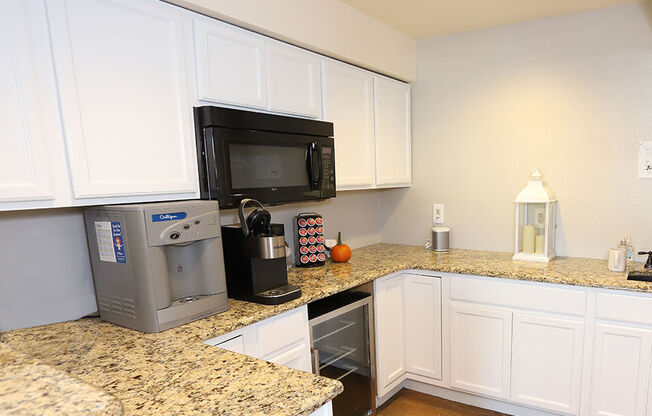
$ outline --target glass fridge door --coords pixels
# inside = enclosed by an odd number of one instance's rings
[[[369,310],[371,303],[371,298],[369,297],[311,320],[312,347],[314,356],[313,366],[316,373],[322,376],[338,380],[344,385],[344,391],[333,400],[333,416],[366,416],[371,414],[372,402],[372,390],[369,321]]]

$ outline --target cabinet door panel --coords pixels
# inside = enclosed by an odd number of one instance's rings
[[[437,277],[407,274],[403,275],[404,279],[405,301],[405,332],[406,354],[406,370],[411,373],[434,379],[441,380],[441,279]]]
[[[51,59],[44,2],[35,1],[0,1],[0,97],[0,139],[3,147],[0,153],[0,202],[49,200],[54,199],[53,185],[51,181],[51,166],[48,146],[63,146],[60,127],[56,121],[58,111],[56,103],[56,92],[54,82],[54,70]]]
[[[650,375],[650,362],[652,351],[652,330],[602,324],[596,324],[594,334],[594,347],[591,382],[590,403],[590,415],[601,416],[642,416],[646,414],[647,386]]]
[[[410,85],[381,76],[374,76],[375,129],[376,181],[376,186],[398,186],[411,184],[411,134]]]
[[[268,77],[269,103],[269,110],[279,112],[310,116],[317,118],[321,117],[321,97],[320,60],[318,55],[309,52],[280,42],[268,40],[266,46]]]
[[[467,391],[505,399],[509,398],[511,343],[511,321],[512,313],[508,311],[467,305],[452,304],[450,310],[451,314],[450,365],[452,387]]]
[[[374,137],[373,90],[373,75],[366,71],[339,62],[323,59],[322,64],[323,94],[323,107],[324,119],[334,123],[334,130],[336,161],[336,174],[337,190],[372,188],[375,184]]]
[[[115,0],[53,1],[47,2],[53,43],[74,193],[76,198],[114,196],[195,193],[197,189],[196,166],[192,111],[188,94],[185,51],[188,32],[184,26],[184,10],[161,2]]]
[[[200,17],[195,17],[194,24],[198,97],[201,100],[258,108],[267,108],[267,98],[265,64],[265,38],[256,34],[216,20]]]
[[[299,342],[308,342],[310,338],[307,310],[307,306],[304,306],[268,319],[259,323],[256,327],[256,331],[258,339],[258,349],[260,356],[267,356],[286,349],[290,346]]]
[[[304,342],[284,352],[264,359],[268,361],[288,367],[308,372],[312,372],[310,356],[310,351],[308,343]]]
[[[332,404],[333,403],[329,401],[310,415],[311,416],[333,416]]]
[[[395,277],[376,283],[376,320],[377,336],[376,340],[378,376],[378,396],[382,396],[391,390],[391,384],[402,376],[405,372],[404,296],[403,291],[403,278]]]
[[[513,328],[511,390],[511,401],[542,408],[551,411],[572,414],[579,414],[580,386],[584,332],[584,324],[580,321],[521,314],[515,314]]]

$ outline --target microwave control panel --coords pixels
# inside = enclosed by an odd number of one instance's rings
[[[322,167],[323,171],[323,176],[321,185],[321,189],[322,193],[326,193],[330,196],[334,196],[335,192],[335,174],[334,151],[333,147],[324,146],[321,150]]]

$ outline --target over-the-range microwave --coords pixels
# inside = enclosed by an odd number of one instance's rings
[[[212,106],[195,107],[195,118],[198,164],[201,198],[217,200],[221,209],[237,207],[243,198],[253,198],[265,204],[272,205],[295,201],[318,200],[335,197],[336,193],[333,123]]]

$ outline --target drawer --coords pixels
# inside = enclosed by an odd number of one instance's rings
[[[610,293],[598,292],[596,295],[596,318],[601,319],[628,322],[647,325],[652,325],[652,297],[634,294],[618,293]]]
[[[309,331],[307,313],[307,307],[303,306],[299,308],[285,313],[279,316],[267,319],[257,325],[258,353],[260,357],[264,357],[268,355],[289,347],[301,341],[309,341]]]
[[[310,349],[307,342],[303,342],[298,345],[285,352],[265,358],[268,361],[285,366],[308,372],[312,372],[311,363]]]
[[[474,276],[465,276],[461,277],[453,276],[450,281],[450,299],[472,302],[505,306],[563,314],[583,316],[586,314],[587,294],[586,290],[580,289],[567,289],[551,286],[545,283],[537,283],[523,282],[512,280],[485,278]]]
[[[238,336],[215,345],[216,346],[223,349],[242,354],[245,354],[245,344],[243,335],[238,335]]]

